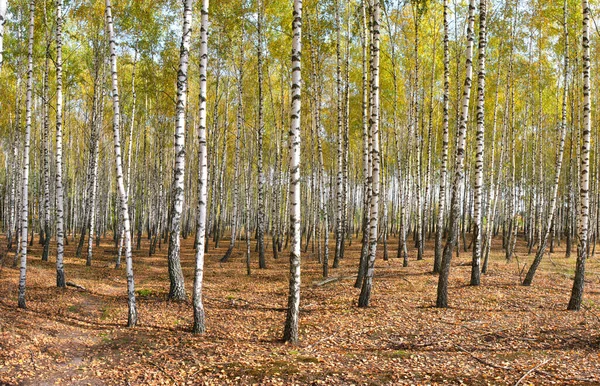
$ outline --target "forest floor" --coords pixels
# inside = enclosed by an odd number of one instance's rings
[[[491,385],[510,384],[600,384],[600,260],[594,257],[588,260],[584,304],[580,312],[566,311],[576,254],[566,260],[563,249],[545,257],[531,288],[519,285],[524,267],[534,256],[528,256],[524,245],[519,244],[515,260],[506,264],[498,244],[493,251],[488,274],[483,276],[481,287],[468,287],[470,251],[453,260],[448,309],[435,309],[437,277],[431,274],[433,247],[429,240],[423,262],[411,258],[408,269],[395,257],[395,240],[390,240],[390,261],[377,260],[371,308],[360,309],[356,306],[359,290],[353,287],[360,243],[354,240],[339,268],[330,270],[330,276],[340,279],[321,286],[321,267],[312,253],[303,253],[300,342],[297,346],[281,343],[288,289],[288,260],[285,252],[275,261],[268,249],[268,269],[257,270],[257,253],[253,253],[252,275],[247,277],[240,247],[228,263],[218,263],[229,242],[223,242],[219,249],[211,248],[206,259],[204,301],[207,318],[207,333],[201,336],[191,335],[192,309],[190,301],[176,303],[165,301],[169,288],[165,244],[156,256],[148,257],[148,240],[133,254],[140,326],[126,329],[127,314],[125,269],[114,270],[115,247],[104,239],[91,268],[85,266],[85,259],[74,258],[75,241],[66,246],[66,279],[86,288],[56,289],[54,255],[49,263],[40,261],[41,247],[36,240],[27,263],[27,310],[16,308],[19,269],[11,268],[13,252],[0,270],[0,384],[48,385],[235,384],[325,384],[330,385],[441,384]],[[191,237],[183,242],[182,257],[186,288],[191,298],[194,262]]]

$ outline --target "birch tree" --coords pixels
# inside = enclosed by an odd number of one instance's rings
[[[101,86],[101,79],[105,79],[105,61],[104,56],[101,52],[105,46],[104,41],[97,49],[94,65],[94,86],[92,108],[91,137],[90,143],[91,143],[90,159],[91,164],[90,173],[91,173],[90,186],[91,192],[89,202],[89,233],[86,262],[86,266],[91,266],[93,254],[93,243],[96,227],[96,205],[98,190],[99,142],[100,136],[100,128],[102,124],[102,118],[104,110],[104,87]]]
[[[363,162],[363,177],[364,181],[363,192],[363,201],[362,238],[362,245],[357,277],[354,287],[361,289],[367,267],[369,244],[370,208],[371,177],[370,158],[370,140],[369,127],[368,104],[369,99],[368,80],[367,57],[367,42],[369,34],[367,32],[367,0],[361,0],[361,14],[362,18],[361,29],[362,69],[362,132],[363,146],[362,150]],[[393,89],[396,90],[396,84]],[[396,97],[393,102],[396,103]]]
[[[558,192],[561,174],[567,126],[567,107],[568,85],[569,53],[569,37],[567,25],[568,17],[568,2],[565,0],[563,6],[563,31],[565,42],[565,48],[563,68],[563,85],[561,119],[559,138],[559,144],[556,157],[555,168],[555,174],[553,183],[551,199],[546,221],[546,229],[538,247],[535,257],[531,265],[523,282],[523,286],[530,286],[547,247],[548,239],[553,228],[553,221],[555,216]]]
[[[476,286],[480,284],[482,244],[483,232],[483,217],[482,213],[483,205],[482,201],[483,191],[484,159],[485,137],[485,92],[486,70],[486,56],[487,34],[486,27],[487,7],[486,0],[480,0],[479,7],[479,51],[478,56],[479,60],[478,79],[478,93],[477,108],[476,157],[474,191],[474,204],[473,215],[474,219],[473,242],[473,250],[471,276],[470,284]]]
[[[579,207],[578,226],[579,240],[574,280],[571,295],[568,306],[568,310],[580,310],[584,288],[585,266],[588,253],[589,208],[590,204],[589,195],[589,159],[591,130],[590,69],[591,65],[590,58],[590,44],[589,31],[590,9],[588,0],[582,0],[583,16],[582,51],[583,77],[583,123],[581,139],[580,162],[579,179],[580,177],[579,196]]]
[[[21,215],[20,219],[21,223],[21,243],[19,287],[18,294],[18,307],[26,309],[26,297],[25,299],[26,285],[27,255],[28,239],[28,228],[29,206],[28,196],[29,192],[29,175],[30,149],[32,122],[32,103],[33,81],[33,57],[35,14],[35,0],[30,0],[29,5],[29,24],[28,47],[27,81],[26,102],[26,120],[23,157],[22,180]]]
[[[240,177],[240,161],[241,131],[244,123],[243,118],[244,111],[243,108],[243,98],[244,52],[243,48],[244,42],[243,33],[241,34],[240,51],[240,62],[238,70],[237,85],[238,99],[236,123],[235,151],[234,168],[234,181],[239,181]],[[233,251],[235,245],[239,223],[239,183],[234,183],[232,215],[233,215],[231,231],[231,238],[229,247],[225,254],[221,259],[221,262],[226,262],[230,257]]]
[[[446,207],[446,195],[448,155],[449,135],[449,84],[450,80],[449,61],[449,39],[448,34],[449,30],[448,13],[448,0],[444,0],[443,5],[443,23],[444,27],[443,48],[444,81],[443,90],[443,123],[442,146],[442,151],[440,173],[440,180],[439,197],[434,252],[434,262],[433,273],[439,273],[441,269],[442,255],[442,242],[444,230],[444,219]]]
[[[43,179],[44,201],[43,205],[44,209],[44,222],[43,231],[44,237],[43,242],[42,261],[48,261],[50,244],[51,239],[50,232],[50,166],[50,130],[49,126],[50,122],[49,111],[49,68],[50,64],[51,34],[48,27],[47,12],[46,5],[43,9],[44,13],[46,45],[45,50],[45,56],[42,97],[43,133]]]
[[[264,235],[265,229],[265,218],[264,187],[265,181],[263,169],[263,152],[264,130],[263,95],[263,33],[262,29],[263,25],[263,4],[262,0],[257,0],[257,32],[258,36],[257,59],[258,93],[258,129],[257,170],[258,174],[257,191],[258,198],[257,219],[257,245],[259,256],[259,268],[262,269],[266,268]]]
[[[335,5],[336,51],[336,98],[337,126],[337,162],[336,215],[336,242],[333,265],[334,269],[338,267],[342,252],[343,236],[343,202],[344,198],[343,193],[343,171],[344,165],[343,160],[344,156],[343,145],[343,124],[342,99],[343,95],[341,65],[341,51],[340,53],[341,41],[340,1],[336,0]]]
[[[136,304],[131,239],[129,212],[127,196],[123,176],[123,171],[121,150],[120,127],[120,122],[121,116],[118,83],[116,44],[113,22],[111,4],[111,0],[105,0],[106,11],[105,9],[106,20],[109,38],[110,58],[113,110],[113,136],[116,167],[116,179],[119,196],[120,212],[123,224],[124,232],[124,241],[126,264],[127,287],[128,303],[128,327],[134,327],[137,323],[137,309]]]
[[[170,283],[169,300],[185,300],[186,296],[183,273],[181,268],[180,257],[181,242],[180,241],[182,213],[184,201],[185,152],[185,135],[187,95],[189,50],[191,38],[192,6],[193,0],[185,0],[184,5],[182,36],[179,67],[177,77],[177,94],[175,140],[175,150],[176,156],[172,189],[170,232],[168,254],[168,264]]]
[[[302,36],[302,0],[294,0],[293,9],[292,36],[292,62],[291,119],[289,137],[290,168],[289,199],[291,243],[290,252],[290,268],[288,304],[284,333],[284,341],[294,343],[298,342],[298,328],[301,275],[300,269],[301,239],[300,219],[301,214],[300,189],[300,164],[301,138],[300,134],[301,114],[301,89],[302,85],[301,62]]]
[[[207,161],[206,120],[207,67],[208,53],[208,16],[209,0],[202,0],[201,11],[201,29],[200,33],[201,37],[200,56],[200,96],[199,123],[198,176],[198,208],[196,241],[197,245],[195,259],[195,272],[193,296],[194,321],[193,330],[194,333],[204,333],[206,328],[205,325],[205,315],[202,300],[202,288],[203,280],[206,224],[207,184],[208,184]],[[191,13],[192,0],[186,0],[186,9]],[[187,18],[191,23],[191,15]]]
[[[372,186],[371,190],[369,236],[369,252],[367,268],[362,285],[358,303],[358,307],[368,307],[370,301],[374,271],[374,267],[377,249],[378,231],[379,201],[379,168],[380,164],[379,143],[379,51],[380,41],[379,37],[380,33],[380,5],[379,0],[374,0],[371,4],[372,32],[370,48],[371,48],[371,98],[372,102],[370,114],[370,127],[372,146],[371,152],[372,172]]]
[[[462,99],[462,107],[460,119],[460,125],[457,131],[457,144],[455,157],[454,180],[453,178],[450,212],[450,227],[443,253],[437,291],[437,297],[436,306],[440,308],[447,308],[448,298],[447,300],[448,283],[451,259],[458,237],[459,232],[460,204],[460,189],[463,179],[466,136],[466,132],[469,115],[469,106],[471,90],[473,68],[472,63],[473,52],[475,0],[470,0],[467,33],[467,45],[466,74]]]
[[[62,4],[63,0],[57,0],[56,3],[56,102],[56,201],[57,223],[57,258],[56,262],[57,282],[57,287],[66,287],[65,277],[63,264],[64,254],[64,197],[63,180],[62,176],[63,172],[62,130],[63,118],[63,94],[62,71]]]

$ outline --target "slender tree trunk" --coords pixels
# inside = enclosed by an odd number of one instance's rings
[[[62,70],[62,0],[57,0],[56,5],[56,47],[57,51],[56,62],[56,133],[56,201],[57,223],[57,259],[56,263],[57,277],[57,287],[66,287],[63,264],[64,254],[64,194],[62,174],[63,172],[62,130],[63,110]]]
[[[205,314],[202,299],[202,292],[204,265],[206,222],[207,184],[208,184],[207,157],[206,126],[206,104],[208,45],[207,47],[208,31],[208,16],[209,0],[202,0],[201,11],[201,29],[200,33],[201,37],[200,56],[200,96],[199,125],[198,174],[198,201],[197,229],[196,240],[197,246],[195,259],[196,263],[193,296],[194,321],[193,330],[194,333],[204,333],[206,328],[205,325]],[[186,37],[187,43],[186,52],[189,46],[191,16],[193,0],[186,0],[184,18],[187,22]],[[187,52],[185,62],[187,74]]]
[[[562,165],[564,150],[567,125],[567,106],[569,54],[568,55],[569,44],[567,22],[568,18],[567,7],[567,1],[565,0],[563,6],[564,17],[563,20],[563,31],[565,38],[565,52],[563,70],[563,95],[560,131],[559,138],[559,146],[556,157],[554,182],[553,186],[551,199],[546,221],[546,230],[541,240],[535,257],[522,284],[528,287],[532,283],[534,276],[546,250],[548,239],[553,229],[553,220],[556,212],[557,200]]]
[[[379,183],[380,162],[379,143],[379,120],[380,116],[379,107],[379,65],[380,5],[379,0],[374,0],[371,7],[372,19],[371,62],[371,84],[372,106],[370,120],[370,129],[372,137],[372,184],[371,203],[370,226],[369,253],[368,263],[358,303],[358,307],[368,307],[370,301],[376,254],[378,237],[379,195],[380,188]]]
[[[415,246],[417,249],[417,261],[423,260],[423,244],[422,225],[423,221],[422,170],[422,162],[423,128],[420,121],[421,113],[419,99],[420,84],[419,39],[419,30],[421,14],[420,5],[418,2],[411,2],[414,24],[415,33],[414,42],[414,52],[415,64],[414,68],[413,103],[412,129],[416,146],[411,148],[416,154],[416,169],[414,179],[414,187],[416,198],[416,219],[414,236],[415,238]]]
[[[494,114],[492,130],[492,140],[490,178],[489,186],[490,188],[487,206],[488,220],[484,234],[485,238],[483,256],[484,254],[484,260],[481,271],[484,275],[487,271],[489,260],[489,254],[491,249],[492,239],[494,235],[497,215],[497,208],[499,199],[500,187],[500,181],[502,174],[502,168],[504,157],[504,152],[505,130],[502,131],[500,143],[500,155],[496,177],[494,174],[495,160],[495,146],[496,142],[495,137],[497,122],[498,89],[499,87],[500,75],[498,73],[496,85],[496,99],[494,107]]]
[[[42,108],[43,112],[43,153],[44,175],[43,179],[44,199],[44,225],[43,230],[44,236],[42,256],[42,261],[48,261],[50,244],[51,239],[50,216],[50,153],[49,112],[49,69],[51,41],[50,32],[47,26],[47,10],[44,6],[44,13],[46,41],[46,54],[44,67],[43,90],[42,98],[43,106]]]
[[[95,63],[94,98],[93,104],[91,136],[91,144],[92,148],[91,155],[92,159],[91,178],[90,185],[91,189],[89,211],[90,218],[89,221],[90,227],[87,250],[86,266],[91,266],[93,254],[93,245],[94,233],[96,229],[96,206],[98,190],[99,144],[100,138],[100,128],[102,127],[104,107],[104,88],[101,84],[101,79],[105,79],[106,66],[104,56],[98,52]],[[104,44],[102,44],[98,50],[104,49]]]
[[[340,10],[340,1],[336,0],[335,5],[336,51],[336,98],[337,126],[337,161],[336,218],[336,241],[333,268],[337,268],[341,257],[343,240],[343,192],[343,124],[342,100],[343,94],[341,66],[341,33]]]
[[[234,176],[234,183],[232,215],[233,215],[231,231],[231,237],[230,244],[227,251],[220,261],[225,263],[230,257],[234,248],[237,235],[237,231],[239,224],[238,218],[239,214],[238,204],[239,200],[239,185],[237,182],[240,178],[240,172],[239,168],[240,160],[240,151],[241,131],[244,123],[243,96],[243,79],[244,57],[243,42],[244,44],[243,34],[242,30],[240,42],[240,62],[238,71],[237,86],[238,95],[237,118],[237,122],[235,145]]]
[[[363,177],[364,181],[363,188],[363,200],[362,205],[363,217],[361,226],[362,236],[362,245],[357,277],[354,287],[361,289],[367,267],[369,244],[369,214],[370,192],[371,187],[370,180],[370,165],[369,142],[368,91],[367,49],[368,39],[367,26],[367,9],[366,0],[361,0],[361,7],[362,18],[361,33],[362,59],[362,124],[363,154]]]
[[[125,240],[126,274],[127,278],[128,308],[128,327],[134,327],[137,323],[137,311],[135,293],[131,239],[129,212],[127,195],[123,178],[120,130],[120,121],[121,117],[118,84],[116,45],[111,6],[111,0],[105,0],[106,8],[106,19],[108,28],[110,47],[110,56],[113,106],[113,136],[116,167],[116,179],[120,200],[120,212],[122,217]]]
[[[25,293],[26,289],[27,248],[29,207],[28,199],[29,179],[30,147],[32,120],[32,103],[33,81],[33,55],[34,35],[35,13],[35,0],[29,1],[29,25],[28,48],[27,82],[26,101],[26,126],[25,130],[22,177],[21,216],[21,235],[20,246],[21,244],[19,288],[18,299],[18,307],[25,309],[26,305]]]
[[[258,0],[258,22],[257,26],[258,32],[258,48],[257,52],[258,80],[258,158],[257,162],[258,180],[258,208],[257,231],[257,244],[259,256],[259,269],[265,269],[266,267],[264,237],[265,225],[264,175],[263,168],[263,152],[264,126],[263,99],[263,44],[262,27],[264,12],[262,0]]]
[[[250,229],[250,225],[253,220],[251,213],[251,187],[250,189],[252,178],[252,154],[248,154],[248,158],[247,171],[245,175],[245,207],[244,212],[245,222],[244,229],[245,227],[246,255],[246,273],[249,277],[251,274],[251,252]],[[247,131],[244,131],[244,142],[248,145]]]
[[[457,132],[457,145],[455,159],[454,182],[453,180],[450,213],[450,220],[449,233],[443,253],[438,285],[436,306],[439,308],[446,308],[448,304],[447,296],[450,265],[452,256],[458,237],[459,231],[460,203],[460,189],[463,179],[465,151],[466,131],[468,120],[473,68],[472,63],[473,51],[475,0],[470,0],[469,5],[469,13],[467,33],[467,47],[466,74],[462,102],[462,109],[460,121],[460,125]]]
[[[590,50],[589,27],[590,11],[588,0],[582,0],[583,16],[583,35],[582,39],[583,53],[583,122],[581,142],[580,163],[580,171],[579,175],[580,179],[579,196],[580,200],[579,207],[578,226],[579,240],[574,282],[571,295],[568,306],[568,310],[580,310],[584,287],[585,265],[588,253],[589,205],[589,161],[591,126],[591,120],[590,116],[591,108],[590,95],[591,91],[590,80]]]
[[[487,8],[486,0],[480,0],[479,9],[479,62],[478,85],[477,118],[477,128],[476,139],[477,143],[476,156],[476,164],[474,190],[474,205],[473,214],[474,220],[473,243],[473,251],[471,277],[470,285],[476,286],[480,284],[480,269],[483,232],[483,217],[482,212],[483,206],[482,202],[483,190],[485,131],[485,87],[486,67],[485,60],[487,40],[486,23]]]
[[[449,135],[449,79],[450,75],[449,64],[449,52],[448,48],[449,42],[448,32],[449,28],[448,17],[448,0],[444,0],[444,27],[443,50],[444,74],[443,117],[442,154],[440,176],[440,184],[435,244],[433,273],[439,273],[441,269],[442,253],[442,243],[444,224],[444,219],[446,207],[446,195],[448,155]]]
[[[301,72],[301,60],[302,0],[294,0],[292,28],[293,32],[292,49],[292,89],[291,124],[289,136],[290,168],[290,186],[289,190],[290,204],[290,229],[292,241],[290,251],[290,270],[288,306],[284,331],[284,341],[294,343],[298,342],[298,322],[299,316],[301,272],[300,267],[301,240],[300,223],[301,218],[300,185],[300,151],[301,87],[302,83]]]
[[[132,187],[131,176],[131,164],[133,153],[132,154],[133,132],[135,123],[136,103],[136,91],[135,87],[136,69],[138,50],[137,52],[137,45],[134,50],[134,58],[132,72],[132,81],[131,85],[132,101],[132,108],[130,120],[130,125],[128,143],[127,160],[126,183],[126,192],[128,201],[130,196]],[[133,215],[135,204],[134,204],[129,207],[130,211],[130,218],[131,224],[134,224]],[[120,256],[123,245],[124,235],[123,236],[124,229],[121,229],[121,238],[119,250],[119,254]],[[133,233],[133,225],[131,229]]]
[[[169,300],[186,300],[186,295],[183,274],[180,261],[180,248],[181,220],[184,201],[185,150],[185,129],[186,121],[185,114],[187,102],[188,72],[189,51],[191,36],[192,8],[192,0],[186,0],[184,4],[182,40],[180,50],[180,59],[177,82],[176,128],[175,143],[176,158],[173,182],[172,193],[170,230],[168,256],[168,263],[170,283]]]

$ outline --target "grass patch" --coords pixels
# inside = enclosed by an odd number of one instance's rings
[[[106,320],[111,318],[112,316],[112,308],[108,306],[103,306],[100,310],[101,313],[100,318],[102,320]]]
[[[150,289],[139,289],[141,290],[137,290],[136,292],[139,297],[146,298],[151,296],[152,294],[153,296],[153,291]]]
[[[306,363],[318,363],[320,362],[318,358],[309,356],[299,356],[295,359],[299,362]]]
[[[390,358],[399,358],[403,359],[408,358],[412,355],[410,352],[403,350],[394,350],[396,351],[388,352],[383,352],[382,355],[387,357]]]
[[[69,312],[78,313],[81,311],[81,306],[79,305],[70,305],[67,309]]]

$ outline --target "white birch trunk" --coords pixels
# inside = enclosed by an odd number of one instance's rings
[[[341,38],[340,5],[340,1],[336,0],[334,5],[335,9],[336,45],[336,97],[337,125],[337,178],[336,201],[336,243],[334,257],[333,268],[337,268],[341,257],[342,244],[343,210],[344,191],[343,186],[343,158],[344,154],[343,145],[343,124],[342,103],[343,93],[341,67]]]
[[[257,24],[258,34],[257,67],[258,75],[258,153],[257,160],[258,184],[257,188],[258,192],[258,208],[257,231],[257,240],[259,256],[259,268],[262,269],[266,268],[264,240],[265,222],[264,182],[263,161],[263,148],[264,126],[263,99],[263,39],[262,33],[263,12],[264,12],[262,0],[258,0],[257,4],[258,10],[258,26]]]
[[[238,71],[237,86],[238,98],[236,126],[234,166],[233,199],[232,212],[233,218],[231,228],[231,238],[229,247],[225,254],[220,261],[225,262],[229,259],[233,251],[237,237],[237,232],[239,225],[239,187],[240,171],[239,167],[241,154],[240,152],[241,142],[241,132],[244,122],[243,113],[244,115],[243,104],[243,79],[244,53],[243,46],[244,40],[242,31],[240,45],[240,62]]]
[[[486,23],[487,9],[486,0],[480,0],[479,9],[479,52],[478,93],[477,108],[476,157],[474,191],[474,199],[473,216],[474,220],[472,265],[470,285],[476,286],[480,284],[481,264],[483,229],[482,203],[483,189],[485,134],[485,87],[486,67],[485,60],[487,40]]]
[[[448,238],[443,253],[438,285],[436,306],[440,308],[447,308],[447,297],[449,273],[451,260],[455,245],[457,241],[459,232],[459,221],[461,208],[460,201],[460,189],[463,181],[465,152],[466,132],[469,114],[469,104],[470,100],[473,68],[472,63],[473,51],[474,29],[475,0],[470,0],[469,5],[469,13],[467,33],[467,45],[466,74],[462,102],[462,108],[460,120],[460,125],[457,132],[457,147],[456,149],[454,179],[452,187],[452,194],[450,210],[450,228]]]
[[[185,0],[184,7],[182,37],[180,52],[180,59],[177,82],[177,95],[175,141],[175,156],[176,156],[172,189],[171,216],[168,255],[168,264],[170,283],[169,299],[176,300],[186,300],[183,274],[180,261],[180,246],[181,220],[184,201],[185,150],[185,127],[186,123],[185,114],[187,102],[188,72],[189,50],[191,38],[192,8],[193,0]]]
[[[439,273],[441,269],[442,253],[442,243],[444,228],[444,218],[446,210],[446,196],[447,176],[449,136],[449,84],[450,80],[449,59],[449,38],[448,33],[449,29],[448,14],[448,0],[444,0],[443,9],[444,27],[443,50],[444,76],[443,95],[443,123],[442,146],[442,153],[440,173],[440,184],[435,244],[433,273]]]
[[[301,258],[301,235],[300,222],[301,218],[300,185],[300,150],[301,138],[300,134],[301,114],[301,88],[302,84],[301,71],[302,11],[302,0],[294,0],[292,28],[293,32],[292,45],[292,62],[291,119],[289,136],[290,168],[290,183],[289,188],[290,210],[290,228],[291,236],[289,291],[287,312],[284,333],[284,341],[294,343],[298,342],[298,324],[299,314],[301,274],[300,268]]]
[[[112,89],[113,109],[113,135],[116,166],[116,173],[117,187],[120,199],[120,210],[123,222],[125,250],[128,302],[128,327],[134,327],[137,323],[137,313],[133,269],[130,225],[127,195],[123,178],[123,172],[120,133],[120,104],[118,86],[118,80],[115,33],[114,32],[111,5],[111,0],[105,0],[106,10],[106,19],[109,33],[110,51],[110,58]]]
[[[26,308],[26,301],[25,297],[26,285],[27,254],[28,238],[28,217],[29,213],[28,200],[29,177],[30,143],[32,120],[32,103],[33,81],[33,53],[34,35],[35,13],[35,0],[29,1],[29,24],[28,47],[27,83],[26,100],[26,122],[23,160],[22,179],[21,214],[21,235],[20,246],[21,250],[20,261],[20,270],[18,300],[18,308]]]
[[[49,74],[50,48],[51,42],[49,29],[45,27],[46,43],[46,55],[44,67],[43,90],[42,94],[43,134],[43,184],[43,192],[44,196],[43,200],[44,220],[44,242],[42,254],[42,261],[48,261],[50,242],[50,170],[49,139],[50,135],[49,130],[49,102],[48,98],[49,92]],[[44,9],[44,20],[47,27],[47,14],[45,6]]]
[[[372,166],[372,182],[370,208],[369,252],[367,268],[362,285],[358,303],[358,307],[368,307],[371,295],[372,284],[377,247],[378,232],[379,200],[379,193],[380,189],[379,182],[379,169],[380,165],[379,142],[379,49],[380,41],[379,37],[380,33],[380,5],[379,0],[374,0],[371,5],[372,19],[371,60],[371,90],[372,106],[370,120],[370,126],[372,146],[371,152]]]
[[[207,81],[206,77],[207,73],[208,48],[207,44],[208,32],[208,14],[209,0],[202,0],[201,13],[201,21],[200,70],[200,85],[199,134],[199,138],[198,160],[199,164],[198,177],[198,208],[196,242],[197,246],[195,258],[195,273],[193,295],[194,323],[193,328],[193,333],[204,333],[206,328],[205,325],[205,315],[202,300],[202,292],[204,265],[206,222],[207,186],[208,182],[206,128],[206,99]],[[191,12],[192,0],[186,0],[186,6]]]
[[[136,101],[135,81],[137,58],[137,46],[135,49],[133,66],[132,73],[132,108],[130,120],[130,125],[128,143],[127,161],[126,184],[126,190],[127,200],[130,196],[131,188],[131,167],[132,155],[133,133],[135,121]],[[124,241],[124,228],[121,228],[121,234],[119,243],[118,260],[118,265],[120,265],[120,257],[122,256],[122,252]],[[130,223],[134,223],[132,210],[130,212]]]
[[[94,100],[92,117],[91,138],[90,142],[92,147],[91,156],[91,171],[89,207],[89,234],[87,250],[86,266],[91,266],[93,254],[93,247],[94,235],[96,224],[96,206],[98,187],[98,169],[99,147],[100,127],[102,127],[102,120],[104,108],[104,88],[101,86],[100,79],[105,79],[105,61],[103,55],[101,59],[97,58],[95,63],[96,69],[94,88]],[[102,60],[102,64],[98,63]]]
[[[57,282],[57,287],[66,287],[63,264],[64,254],[64,194],[62,174],[63,153],[62,148],[63,92],[62,87],[62,0],[57,0],[56,5],[56,48],[57,52],[56,61],[56,198],[57,228],[57,258],[56,262]]]
[[[367,9],[366,0],[361,0],[361,14],[362,18],[361,33],[362,63],[362,114],[363,164],[363,177],[364,181],[363,188],[363,205],[362,209],[363,213],[362,226],[362,245],[357,277],[354,287],[361,288],[367,266],[368,256],[369,235],[368,228],[370,221],[369,211],[370,193],[370,164],[369,143],[368,92],[369,94],[368,85],[367,50],[368,39],[367,26]],[[396,96],[396,90],[395,63],[393,60],[394,70],[394,96]],[[394,108],[397,108],[396,98],[394,98]],[[392,60],[395,58],[392,51]],[[396,130],[396,124],[393,129]]]
[[[588,0],[582,0],[583,16],[583,35],[582,39],[583,53],[583,122],[581,139],[580,162],[579,210],[578,223],[579,240],[574,282],[568,308],[570,310],[580,310],[584,288],[585,266],[588,253],[589,204],[589,160],[591,129],[591,108],[590,95],[591,91],[590,80],[590,48],[589,29],[590,9]]]
[[[555,167],[555,173],[550,204],[546,220],[546,230],[540,241],[534,260],[531,265],[523,282],[523,286],[529,286],[532,282],[537,269],[542,259],[546,249],[548,240],[553,227],[553,221],[556,210],[558,192],[562,166],[567,126],[567,103],[568,85],[569,49],[569,40],[567,24],[568,17],[567,8],[567,1],[565,0],[563,7],[563,31],[565,39],[565,52],[563,70],[563,94],[561,120],[559,139],[559,147],[557,153]]]

